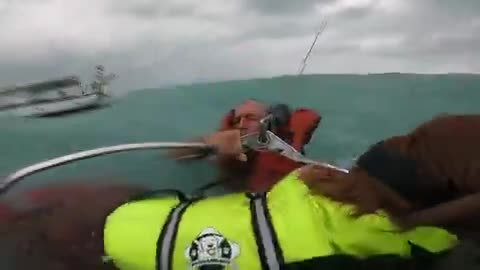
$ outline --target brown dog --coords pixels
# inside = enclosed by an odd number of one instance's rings
[[[349,174],[338,174],[334,177],[316,176],[312,169],[309,181],[313,189],[337,200],[355,204],[358,208],[359,214],[373,212],[380,209],[387,210],[400,225],[406,228],[419,225],[449,226],[474,229],[477,233],[480,229],[480,115],[442,115],[422,124],[408,134],[392,137],[375,144],[363,154],[359,158]]]

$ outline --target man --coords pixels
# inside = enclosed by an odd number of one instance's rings
[[[304,152],[304,146],[308,144],[322,117],[311,109],[299,108],[291,112],[286,105],[269,106],[254,99],[248,99],[233,109],[223,117],[218,131],[211,135],[204,137],[198,141],[207,141],[214,144],[232,144],[235,140],[224,139],[232,136],[231,131],[238,131],[240,135],[243,135],[259,131],[261,127],[260,120],[270,114],[274,115],[273,119],[272,132],[301,152]],[[288,173],[302,165],[275,153],[250,151],[234,157],[219,156],[216,160],[219,168],[219,180],[235,191],[247,190],[257,192],[269,190],[273,185]],[[172,151],[169,155],[178,160],[187,160],[203,158],[203,154],[193,149]]]

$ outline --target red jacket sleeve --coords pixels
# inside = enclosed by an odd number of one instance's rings
[[[290,131],[292,135],[292,146],[299,151],[303,150],[303,146],[309,143],[314,132],[317,128],[321,121],[322,117],[318,113],[311,109],[305,108],[299,108],[292,113],[290,120]]]

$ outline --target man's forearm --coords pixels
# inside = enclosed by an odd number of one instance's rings
[[[205,158],[209,156],[210,152],[207,151],[203,149],[197,148],[191,148],[185,147],[187,148],[182,148],[178,149],[170,150],[168,155],[173,158],[177,160],[201,159]],[[194,139],[187,141],[193,143],[200,142],[204,142],[203,136],[199,138],[194,138]]]

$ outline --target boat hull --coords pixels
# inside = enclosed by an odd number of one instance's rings
[[[105,106],[107,97],[99,94],[91,94],[87,95],[65,99],[26,105],[14,107],[0,112],[0,114],[7,115],[27,117],[42,117],[59,115],[84,110]]]

